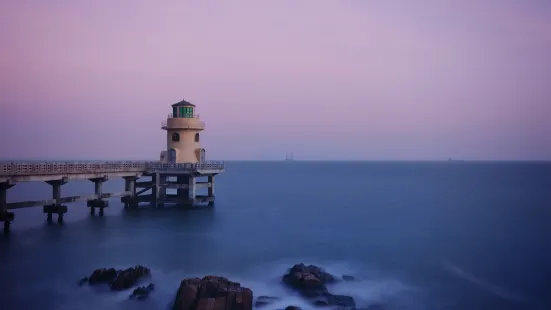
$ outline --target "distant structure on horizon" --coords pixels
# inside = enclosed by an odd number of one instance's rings
[[[288,153],[290,152],[286,153],[285,161],[293,161],[294,159],[294,157],[293,152]]]

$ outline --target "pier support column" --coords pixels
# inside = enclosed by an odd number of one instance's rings
[[[52,216],[55,212],[58,214],[58,223],[62,223],[63,221],[64,214],[67,213],[67,207],[62,205],[61,196],[61,186],[67,183],[67,179],[60,179],[62,180],[47,181],[47,183],[52,186],[52,197],[55,203],[50,205],[45,205],[43,208],[43,212],[47,214],[47,220],[50,224],[52,221]]]
[[[186,200],[188,196],[188,188],[178,188],[177,191],[177,199],[182,202]],[[188,181],[187,175],[178,175],[177,178],[177,184],[183,184],[187,185]]]
[[[158,177],[159,181],[157,182],[157,186],[159,186],[158,194],[158,200],[157,207],[164,207],[164,203],[166,200],[166,185],[168,180],[168,176],[159,174]]]
[[[196,195],[196,183],[195,176],[191,175],[189,175],[188,178],[188,196],[187,198],[190,204],[193,205],[195,201]]]
[[[208,205],[210,206],[214,206],[215,189],[214,176],[215,175],[209,175],[208,178],[209,187],[208,188],[208,195],[209,201]]]
[[[4,221],[3,229],[4,227],[4,234],[9,234],[10,227],[11,223],[14,219],[14,213],[7,210],[7,190],[15,185],[16,184],[11,184],[7,182],[2,182],[4,183],[0,183],[0,221]]]
[[[131,177],[124,177],[125,183],[125,191],[127,192],[131,192],[129,196],[122,197],[120,201],[124,203],[124,208],[132,208],[136,206],[135,200],[136,194],[136,183],[137,177],[133,176],[129,176]]]
[[[156,173],[152,175],[152,181],[154,185],[153,184],[152,191],[152,195],[151,204],[154,208],[158,208],[160,200],[160,173]]]
[[[181,185],[185,185],[185,188],[177,188],[177,197],[180,203],[181,203],[185,206],[193,206],[195,200],[196,194],[196,181],[194,175],[177,175],[177,183]]]
[[[90,209],[90,213],[93,217],[95,214],[95,209],[98,208],[99,210],[99,216],[103,216],[104,214],[104,208],[108,207],[108,202],[102,198],[103,192],[103,191],[102,187],[103,183],[107,181],[108,177],[106,176],[102,176],[104,177],[89,179],[89,181],[94,182],[95,192],[96,198],[87,202],[87,205]]]

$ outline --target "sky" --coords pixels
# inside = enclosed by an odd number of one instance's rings
[[[0,3],[0,159],[93,159],[158,160],[160,151],[166,148],[166,132],[161,130],[161,123],[171,111],[170,105],[184,98],[195,104],[201,119],[207,123],[201,139],[209,160],[284,160],[286,152],[293,151],[296,159],[313,160],[438,160],[450,158],[473,160],[551,160],[551,1],[545,0],[360,0],[198,1],[94,0],[7,0]]]

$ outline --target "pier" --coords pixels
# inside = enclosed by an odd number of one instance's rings
[[[166,120],[161,122],[161,128],[167,132],[167,149],[160,152],[160,161],[116,161],[102,162],[98,161],[82,162],[14,162],[0,163],[0,221],[4,223],[4,233],[9,233],[11,223],[15,218],[15,214],[9,210],[41,206],[48,222],[52,222],[54,213],[59,223],[63,223],[63,215],[68,212],[67,204],[86,200],[91,215],[103,216],[104,209],[108,207],[110,198],[119,197],[125,208],[136,208],[143,203],[155,208],[163,207],[168,204],[190,207],[203,204],[213,206],[215,199],[215,176],[224,171],[224,162],[206,161],[206,150],[200,146],[200,132],[205,129],[205,125],[195,113],[195,105],[183,100],[172,105],[173,111]],[[7,191],[20,182],[46,182],[52,189],[51,199],[36,201],[7,202]],[[91,195],[62,197],[63,185],[72,180],[90,180]],[[103,183],[112,178],[123,178],[125,182],[124,191],[109,193],[103,192]],[[197,195],[197,189],[207,188],[207,195]],[[174,189],[176,193],[168,193],[166,189]]]
[[[145,203],[153,207],[161,207],[167,204],[193,206],[205,203],[212,206],[215,200],[214,181],[217,174],[224,171],[224,162],[218,162],[173,164],[165,164],[157,162],[104,162],[66,163],[47,162],[43,163],[8,163],[0,164],[0,221],[4,221],[4,232],[9,231],[10,224],[14,219],[14,213],[10,211],[16,209],[43,206],[43,211],[47,216],[47,221],[52,222],[52,214],[57,214],[57,222],[63,222],[63,215],[69,210],[65,204],[82,201],[86,201],[91,215],[95,215],[97,209],[99,216],[103,216],[103,210],[108,206],[108,198],[119,197],[126,208],[136,208],[141,203]],[[36,201],[7,202],[7,190],[21,182],[45,182],[52,187],[52,199]],[[82,196],[62,197],[62,186],[72,180],[90,180],[93,194]],[[103,182],[114,178],[123,178],[125,182],[124,192],[104,193],[102,189]],[[195,195],[198,188],[207,188],[207,195]],[[167,194],[166,189],[176,189],[176,194]],[[199,180],[206,177],[206,181]]]

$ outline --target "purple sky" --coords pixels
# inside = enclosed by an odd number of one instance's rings
[[[296,159],[356,159],[423,160],[455,158],[462,159],[551,159],[551,0],[525,0],[321,1],[207,1],[20,0],[0,1],[0,159],[158,159],[159,153],[166,145],[165,132],[160,129],[160,123],[171,111],[170,105],[184,98],[194,103],[208,127],[201,139],[210,159],[284,159],[286,151],[294,151]]]

